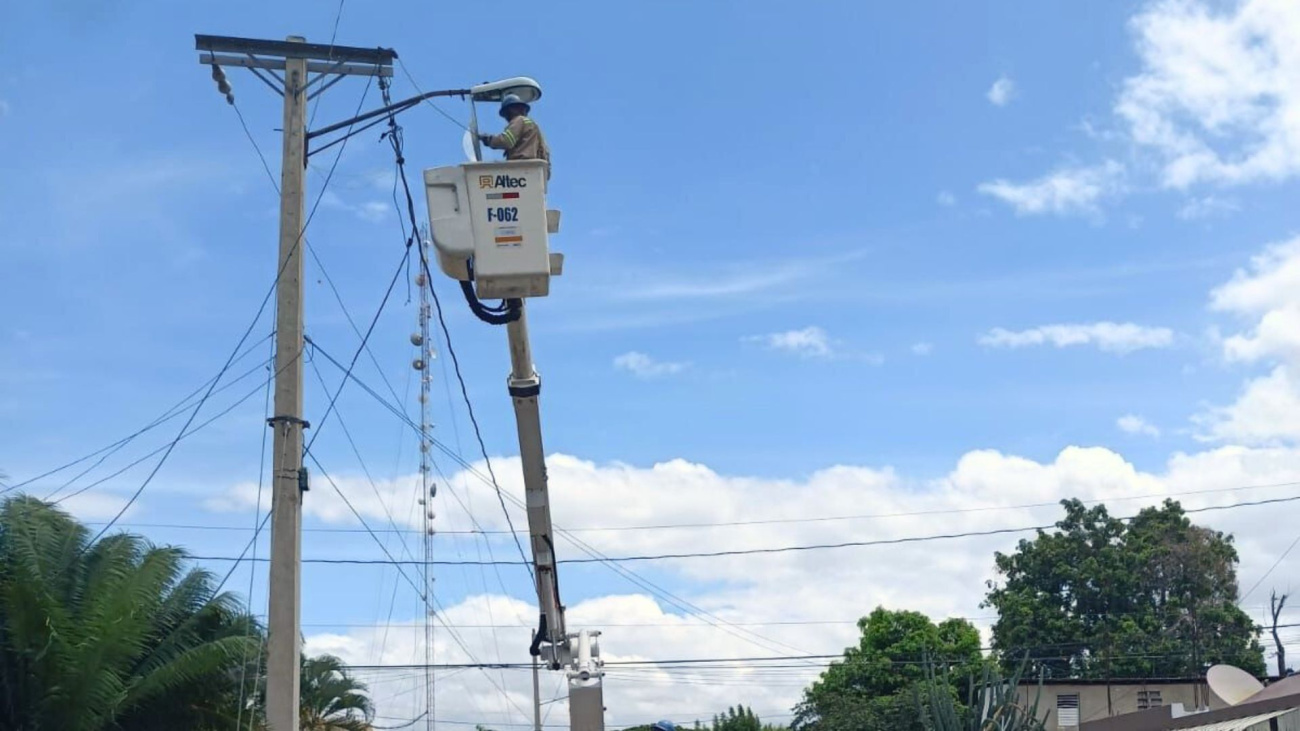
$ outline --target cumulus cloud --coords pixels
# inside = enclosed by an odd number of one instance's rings
[[[979,343],[987,347],[1001,347],[1014,348],[1049,345],[1059,348],[1085,345],[1094,346],[1103,351],[1123,354],[1142,349],[1170,347],[1174,341],[1173,331],[1167,328],[1143,326],[1131,323],[1098,322],[1086,324],[1054,324],[1018,331],[1012,331],[1002,328],[995,328],[979,338]]]
[[[1219,216],[1226,216],[1239,211],[1240,207],[1235,201],[1214,196],[1205,196],[1198,198],[1193,198],[1185,202],[1178,212],[1178,218],[1185,220],[1195,220]]]
[[[748,342],[759,343],[772,350],[787,352],[806,358],[830,358],[836,354],[835,344],[824,329],[816,326],[810,326],[802,329],[780,332],[746,338]]]
[[[1260,254],[1252,258],[1248,268],[1237,271],[1231,280],[1211,292],[1210,305],[1213,310],[1232,314],[1254,323],[1248,330],[1228,337],[1223,341],[1224,354],[1229,360],[1251,362],[1267,358],[1280,358],[1300,363],[1300,237],[1287,241],[1269,246]]]
[[[1160,430],[1140,416],[1130,414],[1120,417],[1117,421],[1117,426],[1126,433],[1136,435],[1142,435],[1154,437],[1160,436]]]
[[[1245,444],[1265,444],[1300,441],[1300,382],[1296,376],[1300,364],[1300,242],[1299,238],[1271,245],[1251,259],[1249,266],[1234,273],[1230,280],[1210,292],[1210,306],[1212,310],[1234,316],[1245,328],[1221,339],[1223,354],[1228,362],[1272,364],[1269,374],[1247,380],[1234,404],[1210,409],[1196,418],[1203,439]]]
[[[980,193],[997,198],[1011,206],[1018,215],[1068,214],[1095,213],[1101,200],[1121,191],[1126,168],[1120,163],[1112,160],[1096,166],[1063,168],[1036,179],[1021,183],[998,179],[980,184],[977,189]]]
[[[1277,366],[1269,375],[1248,381],[1236,401],[1228,406],[1214,409],[1197,417],[1197,422],[1203,429],[1202,438],[1240,444],[1270,444],[1279,442],[1300,440],[1300,386],[1287,366]]]
[[[615,368],[629,372],[640,378],[649,379],[679,374],[687,368],[688,364],[681,362],[673,362],[659,361],[641,352],[633,351],[614,357],[613,364]]]
[[[1300,449],[1228,447],[1172,456],[1159,471],[1145,472],[1109,449],[1068,447],[1045,463],[991,449],[965,453],[940,477],[905,476],[887,467],[834,466],[792,480],[722,474],[694,461],[674,460],[643,467],[553,455],[548,464],[553,485],[564,485],[564,499],[554,501],[555,525],[579,532],[556,535],[561,560],[587,555],[566,537],[573,534],[608,556],[746,549],[891,539],[1050,524],[1060,517],[1057,499],[1105,500],[1114,515],[1125,516],[1176,493],[1187,507],[1215,506],[1282,495],[1265,487],[1246,491],[1227,489],[1300,480]],[[934,617],[967,616],[986,629],[991,615],[978,605],[992,571],[992,552],[1012,549],[1023,533],[869,547],[621,564],[642,577],[656,577],[650,589],[616,581],[595,595],[570,600],[569,627],[603,629],[602,648],[607,661],[702,657],[746,657],[759,654],[836,653],[855,640],[854,620],[878,605],[921,610]],[[663,715],[707,718],[720,704],[753,703],[762,716],[784,714],[819,668],[814,665],[769,683],[754,668],[739,668],[722,682],[694,684],[679,670],[634,670],[612,664],[606,686],[610,724],[624,725]],[[440,620],[456,628],[465,649],[441,627],[436,640],[437,662],[495,659],[526,663],[528,630],[536,615],[530,603],[504,596],[474,593],[447,603]],[[440,717],[527,722],[530,691],[527,671],[468,672],[439,683]],[[332,651],[355,664],[422,662],[421,618],[399,615],[392,624],[307,635],[308,652]],[[1258,530],[1261,507],[1195,514],[1194,521],[1236,534],[1244,586],[1261,576],[1294,536],[1283,532]],[[419,712],[409,688],[396,681],[376,687],[381,715],[410,718]],[[495,465],[518,525],[524,521],[518,459],[503,458]],[[309,516],[331,515],[330,524],[353,525],[350,513],[321,505],[342,501],[324,489],[304,505]],[[495,506],[491,488],[466,471],[447,481]],[[439,519],[451,531],[468,523],[444,490],[438,496]],[[1300,514],[1290,503],[1265,508],[1272,522],[1294,522]],[[482,510],[476,520],[485,531],[505,528],[499,510]],[[363,478],[338,475],[344,493],[361,495]],[[386,644],[374,641],[387,631],[397,638]],[[488,629],[488,616],[506,628]]]
[[[1290,0],[1245,0],[1224,5],[1201,0],[1164,0],[1150,4],[1130,22],[1143,69],[1126,81],[1114,108],[1136,143],[1154,151],[1161,158],[1163,184],[1178,189],[1205,182],[1231,184],[1291,178],[1300,170],[1300,89],[1295,69],[1300,67],[1300,5]]]
[[[1004,75],[994,82],[986,94],[988,101],[994,105],[1000,107],[1005,106],[1013,99],[1016,94],[1016,85],[1011,79]]]

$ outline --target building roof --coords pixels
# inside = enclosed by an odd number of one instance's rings
[[[1244,717],[1227,721],[1223,721],[1187,728],[1183,731],[1244,731],[1255,725],[1291,712],[1285,710]]]
[[[1300,676],[1292,676],[1278,681],[1239,704],[1217,710],[1174,717],[1170,706],[1086,723],[1081,726],[1082,731],[1237,731],[1266,720],[1300,709]]]
[[[1181,684],[1186,685],[1204,683],[1204,679],[1192,677],[1178,678],[1043,678],[1041,682],[1042,686],[1060,686],[1064,685],[1077,686],[1140,686]],[[1039,679],[1021,679],[1020,686],[1034,686],[1039,685]]]

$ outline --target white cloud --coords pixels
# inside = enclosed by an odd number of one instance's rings
[[[699,464],[679,459],[643,467],[553,455],[547,462],[553,485],[564,485],[564,497],[554,501],[555,524],[574,528],[621,527],[578,534],[610,556],[806,545],[923,536],[1050,524],[1060,517],[1058,498],[1106,499],[1113,515],[1128,516],[1168,495],[1300,480],[1300,450],[1231,447],[1171,456],[1161,470],[1146,473],[1107,448],[1067,447],[1045,463],[988,449],[965,453],[939,478],[908,477],[886,467],[834,466],[791,480],[721,474]],[[987,629],[991,612],[978,606],[988,579],[993,578],[993,552],[1010,550],[1025,533],[884,546],[622,564],[627,569],[673,587],[673,598],[658,590],[608,583],[598,594],[570,600],[569,627],[603,629],[602,648],[606,661],[702,657],[737,657],[790,652],[837,653],[856,639],[852,621],[878,605],[921,610],[933,617],[968,616]],[[609,724],[626,725],[658,717],[707,718],[720,707],[742,701],[773,717],[786,711],[819,667],[812,666],[774,681],[749,667],[711,683],[694,683],[673,670],[634,671],[611,664],[606,686]],[[478,660],[527,662],[527,637],[537,615],[530,604],[500,595],[475,594],[448,604],[442,615]],[[526,670],[486,674],[473,670],[438,682],[440,717],[527,722],[531,683]],[[1294,534],[1257,529],[1262,517],[1283,526],[1300,520],[1300,507],[1282,505],[1194,514],[1193,521],[1235,534],[1242,561],[1238,576],[1247,587],[1279,556]],[[330,651],[356,664],[422,662],[420,618],[398,614],[383,656],[379,656],[384,625],[308,635],[308,652]],[[411,691],[422,677],[375,686],[381,715],[413,717]],[[1186,507],[1221,505],[1287,494],[1260,489],[1182,495]],[[304,507],[309,516],[336,515],[327,522],[352,526],[351,514],[321,504],[342,502],[329,490],[317,490]],[[520,500],[523,493],[517,457],[495,464],[504,491]],[[437,662],[463,662],[470,657],[440,627],[436,639]],[[438,494],[439,521],[450,531],[466,524],[445,489]],[[446,482],[496,505],[491,488],[461,472]],[[634,526],[732,522],[769,521],[723,527],[640,530]],[[487,531],[505,527],[499,510],[482,510],[477,517]],[[336,475],[345,494],[365,494],[364,478]],[[304,623],[338,618],[322,605],[305,607]],[[561,560],[585,556],[559,533],[556,541]],[[489,631],[487,617],[512,627]],[[827,516],[860,516],[866,512],[878,517],[820,520]],[[502,700],[493,685],[503,685],[511,700]],[[527,596],[526,578],[519,577],[519,595]],[[561,702],[552,719],[563,719],[566,709]],[[682,600],[709,613],[707,621]],[[511,503],[517,526],[524,515]],[[508,539],[498,543],[507,556]]]
[[[65,499],[57,506],[84,521],[103,521],[113,518],[128,502],[127,497],[119,494],[96,491],[88,491]],[[139,506],[138,502],[129,508],[122,514],[124,518],[134,516]]]
[[[1185,220],[1194,220],[1207,218],[1215,216],[1225,216],[1240,211],[1240,206],[1235,201],[1214,196],[1204,196],[1204,197],[1188,199],[1178,212],[1178,218]]]
[[[685,370],[689,364],[678,362],[670,362],[658,361],[641,352],[632,351],[615,357],[612,363],[616,368],[627,371],[641,378],[654,378],[678,374]]]
[[[612,282],[616,298],[627,300],[681,300],[738,298],[800,285],[805,288],[806,282],[862,257],[864,252],[852,251],[822,258],[807,257],[761,262],[746,262],[740,265],[718,268],[712,271],[700,271],[688,277],[679,277],[672,274],[657,274],[648,278],[643,271],[633,279]]]
[[[1135,143],[1153,150],[1161,158],[1163,183],[1179,189],[1206,182],[1235,184],[1261,180],[1283,180],[1300,173],[1300,74],[1300,5],[1292,0],[1245,0],[1223,4],[1192,0],[1161,0],[1150,4],[1131,21],[1143,70],[1126,81],[1114,108]]]
[[[1248,268],[1238,270],[1229,281],[1213,290],[1210,295],[1210,309],[1232,315],[1248,323],[1245,329],[1220,339],[1224,357],[1230,362],[1274,364],[1270,373],[1247,381],[1235,402],[1227,406],[1210,409],[1196,418],[1203,439],[1249,444],[1289,443],[1300,440],[1300,380],[1296,376],[1300,363],[1300,242],[1299,238],[1271,245],[1252,258]]]
[[[944,190],[937,195],[937,201],[939,205],[946,207],[953,207],[956,203],[956,198],[951,192]]]
[[[998,179],[980,184],[977,189],[981,193],[995,197],[1010,205],[1020,215],[1096,213],[1099,200],[1121,191],[1125,170],[1122,164],[1112,160],[1093,167],[1064,168],[1025,183],[1014,183],[1005,179]]]
[[[986,97],[991,104],[1000,107],[1005,106],[1013,99],[1016,94],[1016,85],[1011,79],[1004,75],[997,79],[986,93]]]
[[[326,190],[321,197],[321,204],[328,208],[350,212],[363,220],[374,223],[384,221],[392,210],[391,204],[378,201],[368,201],[358,204],[350,204],[332,190]]]
[[[1215,409],[1196,417],[1196,421],[1202,428],[1201,439],[1251,445],[1300,441],[1300,385],[1286,366],[1277,366],[1269,375],[1248,381],[1237,400],[1232,405]]]
[[[1279,357],[1300,364],[1300,236],[1289,241],[1269,246],[1260,254],[1252,258],[1249,270],[1238,270],[1230,281],[1211,291],[1211,309],[1236,315],[1256,321],[1251,329],[1223,339],[1224,354],[1229,360],[1251,362],[1272,357]]]
[[[1123,431],[1128,434],[1141,435],[1156,437],[1160,437],[1160,430],[1140,416],[1130,414],[1120,417],[1117,421],[1117,426]]]
[[[932,353],[934,347],[932,343],[926,342],[917,342],[912,345],[910,349],[913,354],[920,356],[925,356]]]
[[[772,350],[788,352],[804,358],[814,358],[823,359],[833,357],[836,353],[834,343],[823,328],[810,326],[799,330],[793,330],[746,338],[747,341],[760,343]]]
[[[995,328],[979,338],[979,343],[987,347],[1004,347],[1015,348],[1032,346],[1051,345],[1059,348],[1082,345],[1095,346],[1103,351],[1123,354],[1146,348],[1162,348],[1171,346],[1175,340],[1171,329],[1160,327],[1150,327],[1129,323],[1098,322],[1087,324],[1054,324],[1018,331]]]

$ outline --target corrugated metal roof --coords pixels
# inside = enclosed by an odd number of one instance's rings
[[[1244,731],[1252,726],[1289,713],[1295,709],[1289,709],[1265,714],[1252,716],[1205,725],[1185,728],[1179,731]]]

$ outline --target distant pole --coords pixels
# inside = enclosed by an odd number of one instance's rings
[[[302,249],[304,208],[307,60],[303,58],[286,58],[285,65],[283,111],[283,143],[277,292],[276,363],[274,414],[272,524],[268,632],[267,716],[272,731],[297,731],[299,718],[300,668],[301,532],[303,436],[302,360],[303,336],[303,265]],[[301,36],[289,36],[288,42],[305,43]]]
[[[539,672],[539,662],[538,655],[534,654],[532,657],[532,673],[534,708],[534,723],[535,731],[542,731],[542,723]],[[535,643],[536,632],[534,629],[534,645]]]
[[[1280,616],[1283,610],[1289,595],[1284,593],[1279,597],[1275,589],[1270,596],[1270,610],[1272,618],[1271,634],[1275,642],[1277,654],[1277,674],[1279,678],[1285,678],[1287,673],[1285,645],[1281,640],[1278,632]]]

